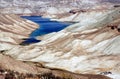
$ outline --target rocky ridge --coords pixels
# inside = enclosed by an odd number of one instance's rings
[[[119,3],[119,0],[114,1],[108,0],[18,0],[20,1],[16,0],[0,0],[0,11],[1,9],[0,13],[12,13],[22,15],[43,15],[47,17],[49,17],[47,16],[51,17],[49,16],[56,17],[52,15],[55,14],[60,14],[60,15],[65,13],[65,14],[69,12],[70,10],[75,9],[96,9],[101,8],[102,5],[102,8],[106,8],[110,7],[109,8],[113,6],[113,2],[114,4]]]

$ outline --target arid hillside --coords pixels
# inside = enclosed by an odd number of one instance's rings
[[[19,45],[23,40],[21,39],[28,38],[29,34],[38,27],[38,25],[28,20],[22,19],[18,16],[13,14],[0,14],[1,19],[0,20],[0,54],[0,79],[44,79],[48,78],[55,79],[71,79],[69,78],[75,79],[79,78],[84,79],[102,79],[111,79],[107,77],[99,74],[98,75],[92,74],[79,74],[73,73],[68,71],[55,68],[48,67],[44,66],[45,65],[40,62],[28,61],[24,60],[20,60],[15,56],[13,55],[20,55],[17,53],[23,53],[24,49],[25,49],[27,53],[28,49],[28,47],[26,50],[26,46],[23,46]],[[32,49],[31,47],[29,51],[34,50],[34,46]],[[11,53],[9,54],[13,53],[12,55],[8,55],[7,52]],[[23,49],[21,52],[21,48]],[[36,49],[35,50],[36,52]],[[34,54],[34,51],[33,52]]]
[[[11,77],[15,77],[15,76],[17,72],[17,78],[21,75],[25,78],[30,77],[35,79],[44,77],[43,78],[43,79],[47,78],[58,79],[58,78],[63,79],[71,79],[69,78],[76,79],[78,78],[83,79],[111,79],[107,77],[110,77],[114,79],[119,79],[120,77],[120,70],[119,72],[120,64],[120,51],[119,42],[120,26],[119,28],[120,20],[120,8],[114,8],[110,9],[106,9],[98,11],[90,11],[81,13],[81,12],[76,15],[78,15],[73,21],[77,20],[79,22],[67,27],[67,28],[61,31],[52,33],[39,37],[36,38],[43,41],[41,41],[41,42],[24,46],[20,45],[19,45],[22,40],[22,39],[27,38],[30,33],[39,26],[36,24],[28,20],[21,19],[21,18],[15,15],[11,14],[0,14],[1,19],[0,26],[0,49],[1,53],[0,58],[1,58],[0,62],[0,66],[2,71],[4,71],[0,73],[4,76],[9,77],[10,73],[14,72]],[[73,15],[75,14],[72,14],[67,17],[66,16],[67,20],[71,20]],[[65,18],[60,19],[65,20]]]
[[[120,45],[120,9],[119,0],[0,0],[0,79],[120,79]],[[36,39],[41,41],[37,43],[33,43],[28,45],[22,44],[25,39],[29,38],[29,35],[36,29],[40,27],[37,24],[29,20],[20,18],[20,15],[28,15],[26,16],[35,15],[41,15],[44,17],[51,18],[51,20],[66,22],[72,22],[73,24],[62,30],[58,32],[54,32],[41,36],[36,37]]]

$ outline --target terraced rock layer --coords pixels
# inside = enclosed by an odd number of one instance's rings
[[[8,43],[17,44],[21,42],[23,38],[27,38],[31,32],[37,28],[38,28],[38,25],[34,23],[31,21],[20,18],[20,17],[13,14],[0,14],[0,34],[1,32],[0,37],[0,41],[1,43],[5,42],[3,43]]]

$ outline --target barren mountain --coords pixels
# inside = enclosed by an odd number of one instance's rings
[[[0,5],[1,9],[0,10],[1,14],[0,15],[0,68],[0,79],[120,79],[120,45],[119,47],[120,39],[120,7],[118,0],[113,1],[109,0],[53,0],[1,0]],[[14,14],[32,15],[30,14],[37,15],[41,15],[42,12],[44,17],[49,17],[53,20],[75,22],[75,23],[60,31],[37,37],[36,39],[41,40],[41,42],[28,45],[20,45],[24,39],[28,38],[30,33],[34,30],[38,28],[37,24],[31,21],[24,19],[20,18],[20,16]]]
[[[101,75],[106,75],[114,79],[118,79],[120,78],[120,74],[119,67],[120,69],[119,52],[120,51],[119,44],[119,34],[120,12],[120,8],[112,8],[114,9],[109,9],[97,11],[79,12],[77,13],[78,16],[74,19],[73,18],[75,17],[71,17],[77,14],[68,15],[69,19],[73,19],[73,22],[76,18],[78,22],[79,23],[76,23],[59,32],[51,33],[47,35],[39,37],[36,38],[43,41],[38,43],[25,46],[18,45],[21,41],[21,39],[26,38],[29,33],[36,28],[37,28],[37,25],[32,22],[20,18],[14,15],[2,14],[0,14],[1,18],[1,24],[0,28],[1,32],[0,35],[1,37],[0,50],[3,55],[1,55],[2,60],[0,60],[0,66],[2,69],[6,69],[6,72],[10,72],[8,70],[17,72],[22,73],[27,72],[25,73],[31,72],[33,76],[32,72],[36,72],[34,73],[37,74],[41,73],[45,70],[44,74],[46,74],[49,70],[54,76],[59,77],[64,77],[64,75],[67,79],[71,77],[74,79],[80,78],[83,79],[109,79],[108,77],[102,76]],[[34,67],[43,68],[42,72],[38,69],[34,69]],[[10,56],[10,60],[9,58],[2,58],[2,56],[7,56],[5,55]],[[55,70],[53,69],[55,68],[64,70],[68,70],[67,71]],[[4,66],[4,61],[7,61],[5,65]],[[41,63],[41,65],[35,65],[39,63]],[[82,74],[86,74],[83,78]],[[24,70],[25,67],[26,71],[21,71]],[[95,74],[93,75],[87,75],[89,74]],[[17,64],[21,63],[21,65]],[[9,65],[9,67],[7,66],[6,65]],[[98,75],[96,74],[102,74]],[[75,74],[72,73],[77,73]]]
[[[117,3],[118,5],[119,1],[120,0],[113,0],[115,1],[107,0],[0,0],[0,11],[1,9],[0,13],[11,13],[25,15],[45,15],[50,13],[51,14],[59,14],[68,12],[73,9],[96,9],[101,7],[102,6],[104,8],[112,7],[113,3],[115,4]],[[57,11],[57,12],[54,11],[58,10]]]

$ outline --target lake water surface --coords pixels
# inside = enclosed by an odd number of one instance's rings
[[[38,24],[39,26],[39,28],[35,30],[30,34],[29,38],[24,41],[23,43],[26,44],[40,42],[40,40],[36,40],[35,37],[43,35],[54,32],[57,32],[65,28],[71,24],[73,23],[68,23],[62,22],[52,21],[48,18],[43,18],[40,16],[21,16],[21,17],[32,21]]]

